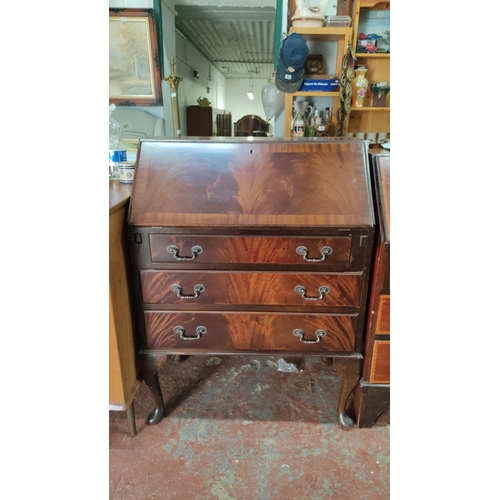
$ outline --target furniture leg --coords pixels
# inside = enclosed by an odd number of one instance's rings
[[[348,416],[346,408],[348,399],[359,379],[360,374],[361,360],[357,358],[336,358],[335,363],[342,378],[342,384],[339,396],[337,409],[338,415],[338,421],[341,428],[346,429],[351,429],[354,425],[354,420]]]
[[[136,431],[135,414],[133,401],[130,406],[126,411],[127,417],[129,423],[129,427],[131,435],[131,436],[135,436],[136,435]]]
[[[144,380],[151,392],[156,406],[147,418],[146,423],[149,425],[156,425],[161,421],[165,414],[163,398],[158,377],[158,370],[166,359],[166,357],[146,356],[144,362],[144,370],[143,372]]]
[[[358,428],[372,427],[381,414],[385,412],[390,407],[390,388],[388,384],[371,384],[360,380],[360,383],[356,386],[354,400],[354,407],[357,418],[357,424]]]

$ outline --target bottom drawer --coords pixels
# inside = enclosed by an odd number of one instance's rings
[[[390,383],[390,341],[375,341],[373,351],[372,367],[370,377],[370,382],[375,383]]]
[[[315,352],[319,353],[336,352],[350,352],[354,351],[357,315],[328,315],[268,313],[208,312],[172,312],[144,311],[148,347],[175,351],[224,352],[247,351],[278,351],[290,353]]]

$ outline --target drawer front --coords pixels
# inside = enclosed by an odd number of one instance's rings
[[[274,351],[291,353],[314,352],[352,352],[355,344],[355,332],[357,316],[335,315],[314,315],[271,313],[264,314],[256,313],[240,313],[174,312],[144,311],[148,347],[152,349],[162,349],[176,351],[184,351],[195,350],[201,352]]]
[[[370,377],[370,382],[375,383],[390,383],[390,341],[375,341],[374,343],[372,365]]]
[[[375,332],[377,334],[390,334],[390,295],[381,295],[379,298],[379,305],[377,315],[376,329]]]
[[[322,307],[343,306],[359,307],[359,300],[362,274],[316,273],[231,272],[211,271],[165,271],[143,270],[141,274],[142,294],[143,302],[148,304],[227,305],[281,305]]]
[[[327,237],[296,237],[206,236],[180,236],[157,233],[150,233],[149,237],[151,256],[151,261],[155,263],[184,264],[189,261],[195,264],[290,264],[339,265],[346,266],[350,265],[351,253],[351,236]]]

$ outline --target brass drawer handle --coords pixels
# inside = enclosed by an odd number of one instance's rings
[[[304,333],[301,329],[296,329],[293,331],[293,335],[297,336],[301,342],[308,344],[314,344],[320,342],[321,338],[325,336],[326,336],[326,331],[321,329],[316,330],[315,335],[316,333],[316,340],[304,340]]]
[[[175,245],[169,245],[167,248],[167,252],[174,254],[174,258],[177,260],[182,261],[189,261],[194,260],[197,256],[197,255],[202,253],[203,252],[203,248],[201,246],[197,245],[193,246],[191,250],[192,252],[192,256],[190,257],[183,257],[179,256],[178,251],[179,253],[179,248]]]
[[[321,248],[320,253],[321,251],[322,257],[320,258],[309,258],[307,257],[308,251],[307,247],[303,246],[300,246],[296,248],[296,253],[303,256],[303,259],[308,262],[319,262],[324,261],[327,255],[331,255],[333,253],[333,249],[329,246],[325,246]]]
[[[176,293],[178,298],[185,299],[193,299],[198,297],[205,289],[204,285],[200,284],[195,285],[194,288],[194,292],[196,292],[192,295],[183,295],[181,286],[178,284],[173,284],[170,290]]]
[[[306,294],[306,288],[303,286],[299,285],[294,288],[295,293],[301,294],[301,295],[304,300],[313,301],[320,300],[324,298],[324,295],[328,294],[330,291],[329,287],[325,286],[322,286],[318,288],[318,292],[320,293],[319,297],[307,297]]]
[[[184,328],[180,326],[177,326],[173,328],[174,333],[176,333],[180,334],[180,338],[183,340],[196,340],[200,339],[202,334],[206,333],[207,331],[206,327],[202,326],[197,326],[196,331],[197,336],[189,337],[188,337],[184,335],[185,331]]]

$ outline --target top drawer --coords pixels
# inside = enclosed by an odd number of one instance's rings
[[[157,233],[150,233],[149,238],[151,263],[183,264],[191,262],[198,264],[307,264],[313,265],[318,264],[349,266],[351,258],[351,236],[325,237],[270,237],[248,236],[181,236]]]

